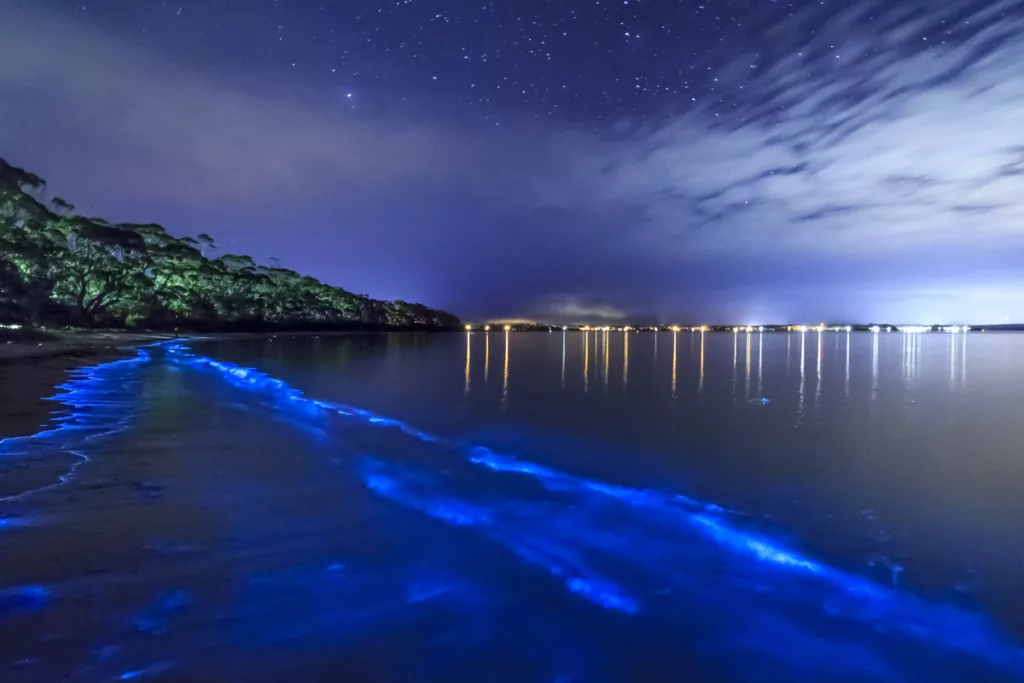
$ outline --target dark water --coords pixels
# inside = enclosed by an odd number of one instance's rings
[[[1024,335],[881,334],[495,333],[465,335],[387,335],[199,343],[148,348],[136,358],[81,371],[61,392],[62,420],[48,433],[0,442],[0,680],[336,681],[347,680],[1024,681],[1024,420]]]

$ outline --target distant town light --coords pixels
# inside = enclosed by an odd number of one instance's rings
[[[467,332],[472,331],[472,325],[466,324],[465,327],[465,329]]]
[[[563,325],[562,329],[563,331],[567,331],[568,327],[569,326]]]
[[[487,325],[485,325],[484,328],[485,331],[490,331],[491,327],[489,324]]]
[[[510,331],[511,329],[511,325],[506,324],[504,327],[505,331]]]
[[[881,330],[880,326],[875,325],[877,326],[872,326],[870,327],[870,331],[874,333],[879,333]]]

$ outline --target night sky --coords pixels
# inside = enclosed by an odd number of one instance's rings
[[[622,318],[685,323],[757,323],[835,320],[910,322],[1024,322],[1024,0],[829,0],[814,2],[755,0],[519,0],[464,2],[425,0],[0,0],[0,155],[47,178],[51,192],[74,202],[82,212],[120,221],[158,221],[178,236],[208,231],[225,251],[249,253],[371,296],[422,301],[476,321],[488,317],[580,322]]]

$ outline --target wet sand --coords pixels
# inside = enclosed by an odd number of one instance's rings
[[[94,353],[72,353],[40,358],[21,358],[16,361],[0,360],[0,438],[25,436],[38,432],[50,422],[51,411],[60,407],[49,399],[58,392],[57,387],[67,381],[69,371],[75,368],[98,363],[115,358],[120,355],[114,348]]]
[[[58,406],[48,399],[57,393],[57,387],[68,379],[68,373],[75,368],[110,361],[126,355],[131,347],[165,338],[161,335],[103,332],[76,333],[60,333],[50,339],[37,342],[0,342],[0,438],[23,436],[35,433],[48,424],[51,413]]]

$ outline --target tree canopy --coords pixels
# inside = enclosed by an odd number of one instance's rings
[[[97,327],[224,329],[324,329],[354,327],[451,328],[460,326],[458,318],[445,312],[402,301],[380,301],[336,287],[288,269],[258,265],[250,256],[231,254],[207,257],[217,249],[210,235],[176,238],[159,225],[118,223],[77,215],[73,206],[60,198],[44,199],[45,183],[40,177],[0,160],[0,321]]]

